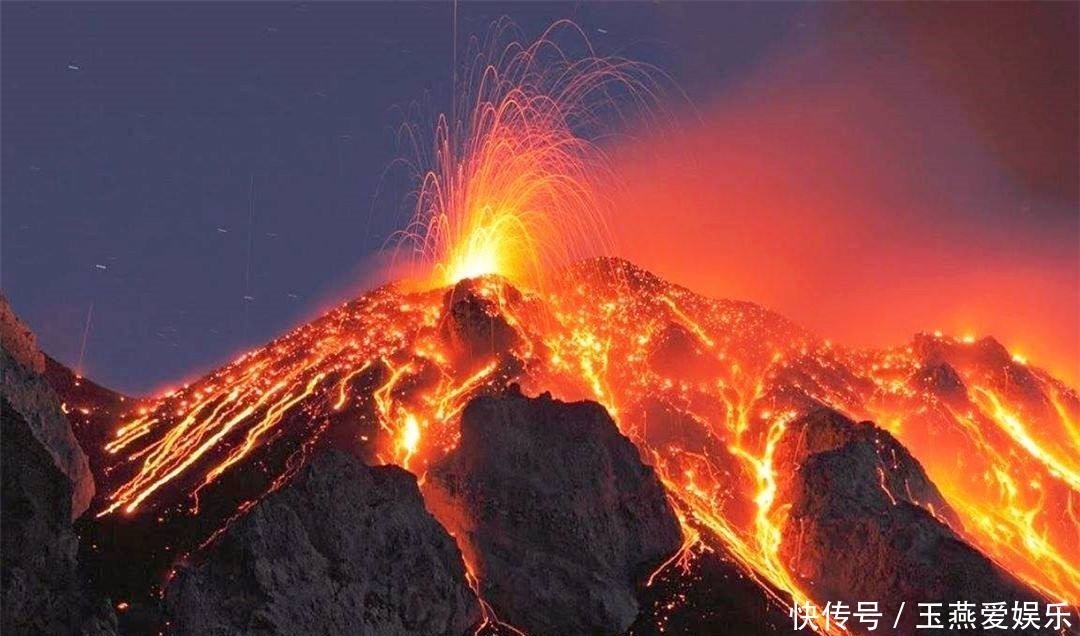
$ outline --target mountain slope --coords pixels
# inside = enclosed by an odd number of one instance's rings
[[[351,301],[167,396],[102,405],[80,403],[71,384],[56,389],[88,412],[78,430],[100,483],[86,542],[103,567],[135,548],[144,559],[110,577],[129,594],[146,593],[180,556],[195,553],[256,501],[285,483],[322,447],[338,446],[370,463],[395,463],[421,476],[457,445],[459,414],[469,400],[517,381],[528,395],[549,391],[561,399],[601,402],[655,470],[680,514],[692,561],[705,548],[719,551],[781,601],[810,595],[780,547],[788,527],[789,503],[777,483],[791,467],[777,463],[776,448],[793,421],[822,407],[876,422],[911,452],[952,511],[912,496],[912,504],[947,524],[957,535],[1042,594],[1072,602],[1080,601],[1080,563],[1070,548],[1080,534],[1080,429],[1077,391],[1016,359],[997,342],[920,334],[909,344],[885,351],[856,351],[839,347],[752,303],[707,299],[617,259],[598,259],[569,268],[548,293],[522,292],[498,277],[465,280],[448,289],[416,292],[392,284]],[[881,471],[898,469],[895,458],[881,456]]]

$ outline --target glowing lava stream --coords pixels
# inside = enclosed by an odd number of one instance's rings
[[[835,347],[772,313],[749,303],[706,299],[624,263],[606,260],[561,267],[606,249],[603,154],[575,132],[594,119],[593,106],[615,83],[635,99],[646,99],[655,88],[641,67],[619,59],[573,58],[548,35],[529,48],[511,46],[468,75],[469,118],[459,124],[440,118],[410,224],[402,235],[404,256],[416,256],[431,270],[423,292],[383,287],[343,306],[126,417],[103,450],[115,460],[105,471],[114,482],[98,515],[137,514],[183,502],[196,515],[198,499],[286,437],[310,440],[341,420],[375,422],[370,457],[405,467],[420,476],[458,443],[458,415],[468,400],[517,379],[530,393],[547,390],[564,399],[593,399],[605,405],[666,486],[683,524],[688,549],[695,541],[723,548],[782,603],[807,601],[806,586],[781,558],[788,503],[779,497],[778,471],[773,455],[789,424],[817,404],[885,426],[918,458],[963,523],[956,531],[1011,572],[1052,597],[1080,602],[1080,568],[1074,547],[1080,539],[1077,392],[991,347],[937,335],[916,348],[862,352]],[[495,276],[471,282],[488,307],[478,322],[491,326],[502,319],[515,338],[497,348],[492,330],[490,351],[467,361],[444,332],[456,319],[444,298],[447,286],[480,274],[499,274],[525,290],[521,296]],[[271,491],[296,467],[268,466],[264,453],[257,466],[272,474]],[[920,385],[923,372],[939,369],[948,382]],[[468,568],[474,586],[483,574]]]
[[[813,401],[886,424],[920,461],[960,517],[963,527],[953,528],[1005,568],[1052,597],[1074,603],[1080,598],[1080,571],[1071,547],[1080,536],[1076,511],[1080,498],[1067,457],[1076,457],[1070,416],[1080,405],[1076,392],[1033,370],[1026,380],[1057,405],[1041,412],[1038,426],[1019,417],[1025,405],[1004,393],[1012,379],[1027,371],[1012,364],[1000,377],[1001,388],[987,387],[980,363],[965,360],[977,346],[939,335],[932,340],[955,351],[952,362],[969,384],[952,409],[915,382],[926,364],[911,347],[883,352],[850,353],[801,333],[779,321],[763,332],[762,317],[733,303],[707,301],[687,293],[685,302],[647,287],[611,301],[595,289],[579,289],[577,303],[555,298],[552,303],[577,309],[557,311],[572,335],[547,341],[559,372],[574,373],[567,360],[602,360],[580,367],[608,369],[600,377],[583,372],[577,394],[620,406],[619,426],[648,453],[667,485],[690,510],[692,518],[715,532],[742,561],[775,586],[799,598],[801,588],[778,555],[787,502],[777,501],[772,451],[787,422],[800,413],[776,398],[779,390],[792,387]],[[717,476],[723,475],[715,449],[711,456],[672,444],[658,448],[648,440],[646,427],[632,405],[660,397],[693,415],[693,404],[720,400],[719,416],[697,415],[692,421],[705,422],[709,435],[741,461],[741,470],[753,477],[754,488],[741,496],[755,504],[751,523],[737,513]],[[658,373],[659,361],[649,346],[677,323],[698,341],[697,360],[681,360],[687,368]],[[1000,371],[1003,357],[988,359],[986,366]],[[538,390],[559,380],[547,378],[534,386]],[[607,365],[607,358],[623,361],[619,366]],[[698,305],[704,312],[689,310],[686,305]]]
[[[1072,421],[1060,416],[1078,408],[1075,393],[1034,372],[1031,381],[1060,403],[1043,411],[1039,437],[1030,443],[1016,432],[1036,429],[1019,418],[1025,406],[979,378],[979,368],[954,360],[960,376],[971,378],[966,394],[948,405],[910,380],[924,365],[912,348],[884,352],[854,353],[821,342],[773,314],[748,304],[704,299],[627,266],[611,281],[588,273],[590,268],[572,270],[558,292],[528,294],[515,304],[497,279],[476,284],[512,317],[522,338],[509,352],[526,367],[507,376],[499,357],[479,361],[467,374],[455,368],[455,355],[439,332],[446,319],[442,292],[405,295],[387,288],[349,304],[136,413],[117,429],[117,438],[106,446],[119,460],[111,470],[135,471],[108,495],[109,504],[102,512],[139,513],[185,473],[198,490],[244,465],[245,460],[284,426],[295,427],[342,413],[369,398],[379,431],[375,456],[421,474],[457,443],[457,418],[467,399],[517,378],[530,393],[546,389],[565,399],[595,398],[617,413],[620,429],[636,443],[670,492],[689,538],[721,545],[782,600],[806,598],[802,585],[780,556],[787,502],[779,500],[773,452],[789,423],[806,409],[778,398],[780,388],[795,388],[810,399],[886,424],[921,462],[963,522],[959,532],[1010,571],[1055,598],[1080,599],[1080,574],[1070,548],[1080,527],[1075,514],[1080,497],[1058,465],[1039,454],[1055,438],[1067,448]],[[650,420],[645,406],[660,402],[677,415],[664,426]],[[968,345],[941,338],[933,339],[963,352]],[[1006,411],[1023,426],[997,420]],[[958,472],[957,455],[967,464]]]

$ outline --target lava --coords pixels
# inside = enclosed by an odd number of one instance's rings
[[[402,465],[422,477],[427,467],[455,446],[457,417],[468,398],[515,380],[531,391],[549,390],[565,399],[591,398],[607,405],[626,434],[653,464],[682,516],[688,538],[727,550],[783,601],[807,598],[778,551],[785,524],[785,502],[777,499],[777,473],[773,453],[789,422],[818,403],[875,420],[891,430],[921,462],[961,520],[955,530],[1016,575],[1052,597],[1075,603],[1080,596],[1080,564],[1070,548],[1080,531],[1073,432],[1080,403],[1076,393],[1038,370],[1011,361],[1011,355],[992,342],[967,343],[947,336],[922,336],[911,346],[881,351],[853,351],[832,345],[753,304],[705,299],[620,262],[592,261],[566,271],[560,292],[529,292],[512,301],[507,281],[490,277],[461,283],[456,289],[417,293],[384,288],[342,307],[197,382],[142,407],[118,427],[106,450],[116,460],[107,473],[125,476],[112,489],[100,514],[143,515],[187,497],[195,510],[198,492],[228,472],[248,469],[244,462],[263,445],[275,444],[283,427],[323,421],[359,402],[372,402],[371,409],[352,416],[377,422],[370,460]],[[449,297],[461,296],[463,285],[512,315],[520,340],[466,365],[444,336]],[[946,363],[955,369],[958,385],[926,386],[926,372]],[[646,405],[659,402],[675,417],[649,418]],[[191,491],[167,488],[173,482],[196,484]],[[356,383],[366,373],[378,378],[375,383]],[[497,312],[479,322],[501,320]],[[1014,372],[1026,383],[1020,392]]]
[[[614,92],[626,94],[622,102],[654,104],[658,86],[647,67],[624,58],[594,56],[587,39],[576,25],[564,20],[553,25],[529,47],[514,44],[498,48],[509,23],[503,20],[493,27],[490,43],[472,43],[474,62],[467,67],[458,99],[467,115],[461,122],[445,115],[437,118],[430,150],[424,149],[416,126],[404,126],[405,139],[426,170],[416,169],[421,183],[409,225],[395,237],[400,255],[433,267],[428,282],[439,286],[487,274],[500,274],[533,288],[541,287],[550,272],[573,261],[608,252],[611,243],[606,199],[602,194],[613,186],[604,151],[579,133],[582,129],[597,128],[601,111],[619,112],[620,100],[611,97]],[[575,46],[586,54],[574,55]]]
[[[248,488],[255,499],[280,486],[306,458],[314,440],[342,431],[347,445],[370,462],[399,464],[419,477],[458,443],[458,416],[469,399],[517,381],[528,392],[550,391],[560,399],[593,399],[604,405],[662,479],[684,527],[685,550],[666,565],[685,562],[699,548],[729,554],[781,604],[815,601],[781,555],[788,503],[779,496],[776,448],[795,419],[821,405],[880,423],[912,451],[958,515],[952,529],[1012,573],[1055,600],[1080,603],[1080,563],[1074,547],[1080,535],[1079,399],[1075,391],[991,341],[920,334],[911,345],[878,351],[841,348],[753,303],[708,299],[616,259],[580,259],[607,248],[601,185],[603,154],[577,134],[594,98],[610,84],[648,92],[639,67],[620,60],[571,59],[546,36],[529,48],[511,47],[470,76],[472,110],[462,126],[442,117],[435,132],[433,169],[423,177],[414,217],[401,238],[432,272],[421,290],[388,285],[350,302],[172,393],[130,405],[101,449],[105,491],[95,511],[99,519],[156,517],[161,524],[208,514],[200,504],[221,496],[220,481],[266,475]],[[218,518],[195,545],[177,546],[178,554],[196,549],[252,503],[248,498],[231,506],[216,502]]]

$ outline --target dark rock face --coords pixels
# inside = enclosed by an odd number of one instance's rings
[[[886,617],[894,618],[901,602],[907,602],[899,627],[902,633],[913,633],[918,619],[917,602],[981,602],[1040,600],[1037,595],[961,539],[945,522],[961,527],[917,462],[891,435],[867,423],[857,424],[832,411],[821,410],[794,424],[776,452],[780,471],[795,470],[791,478],[781,483],[781,499],[792,502],[788,523],[784,529],[781,555],[821,606],[830,601],[878,601]]]
[[[45,372],[45,357],[38,347],[35,334],[17,318],[4,295],[0,294],[0,346],[17,362],[34,373],[41,374]]]
[[[867,444],[874,450],[878,463],[873,467],[872,482],[879,493],[924,508],[939,520],[956,529],[963,529],[960,520],[925,473],[921,465],[900,442],[889,433],[870,422],[856,423],[837,412],[827,408],[818,408],[791,424],[775,451],[774,463],[780,468],[780,483],[782,488],[791,483],[785,477],[790,475],[797,478],[796,470],[811,457],[827,451],[837,450],[853,442]]]
[[[70,422],[61,410],[59,398],[43,376],[45,369],[45,358],[37,348],[34,336],[13,314],[5,298],[0,298],[0,394],[25,421],[33,435],[48,453],[55,465],[71,482],[70,518],[77,518],[87,509],[94,494],[94,481],[87,458],[73,433]]]
[[[626,636],[798,636],[811,632],[807,630],[793,631],[791,618],[783,607],[770,596],[759,581],[755,580],[721,550],[696,553],[686,566],[669,567],[662,571],[644,591],[642,600],[643,610]]]
[[[0,399],[2,492],[0,496],[0,579],[2,590],[2,613],[0,631],[5,634],[107,634],[116,632],[116,618],[107,602],[97,599],[83,587],[77,562],[78,540],[71,521],[85,511],[94,493],[94,483],[87,460],[60,405],[59,400],[44,378],[45,358],[37,348],[33,334],[13,314],[5,299],[0,295]]]
[[[650,467],[644,465],[632,443],[620,434],[603,407],[592,402],[562,403],[545,395],[533,400],[512,389],[504,395],[477,398],[468,404],[462,416],[460,445],[444,461],[429,470],[425,493],[432,510],[459,539],[480,580],[482,594],[501,619],[531,634],[612,634],[626,631],[639,612],[634,583],[681,545],[681,531],[661,485]]]
[[[0,557],[2,561],[2,634],[100,634],[115,633],[115,618],[107,604],[94,604],[80,587],[76,558],[78,541],[71,524],[71,482],[55,465],[51,456],[35,437],[27,420],[4,398],[0,403],[3,443],[0,447],[2,474],[2,516],[3,530],[0,534]]]
[[[445,294],[443,311],[442,336],[447,341],[455,355],[465,364],[481,359],[506,354],[521,341],[521,337],[502,314],[498,294],[502,295],[506,302],[513,304],[521,301],[521,293],[499,278],[464,279]]]
[[[953,404],[963,402],[967,396],[966,387],[956,370],[947,363],[942,362],[938,364],[923,367],[913,376],[912,381],[917,388],[928,390],[933,394]]]
[[[345,634],[386,635],[425,634],[438,635],[465,634],[480,618],[479,605],[467,583],[461,557],[453,541],[424,508],[414,476],[396,467],[367,467],[342,452],[331,451],[317,458],[289,485],[260,502],[212,547],[201,565],[181,567],[167,590],[167,602],[174,634]]]

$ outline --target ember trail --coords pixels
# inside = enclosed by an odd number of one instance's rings
[[[605,108],[602,96],[612,83],[643,104],[657,88],[646,69],[625,60],[567,56],[551,32],[532,46],[488,51],[466,76],[464,120],[438,119],[426,159],[411,223],[399,237],[399,255],[426,270],[421,284],[389,285],[358,298],[168,395],[125,404],[107,417],[116,421],[93,458],[105,476],[95,515],[104,524],[145,524],[167,530],[196,528],[196,540],[163,550],[162,562],[196,552],[257,500],[286,483],[318,445],[343,444],[369,462],[401,465],[424,481],[425,471],[457,445],[459,415],[468,400],[518,382],[528,395],[549,391],[564,400],[591,399],[603,404],[659,475],[681,517],[686,548],[668,567],[684,566],[703,549],[719,550],[737,562],[782,604],[811,599],[814,580],[794,562],[786,483],[793,468],[777,449],[792,442],[791,423],[824,407],[876,424],[904,444],[947,502],[919,501],[917,485],[891,479],[902,460],[882,445],[877,457],[882,489],[892,501],[903,500],[920,507],[1005,569],[1051,599],[1080,602],[1080,561],[1072,547],[1080,536],[1080,404],[1076,391],[1014,356],[994,340],[923,334],[894,349],[863,351],[839,347],[752,303],[704,298],[603,253],[611,253],[602,188],[609,187],[602,149],[574,132]],[[421,149],[420,134],[409,128],[406,136]],[[485,572],[466,565],[481,583]]]

